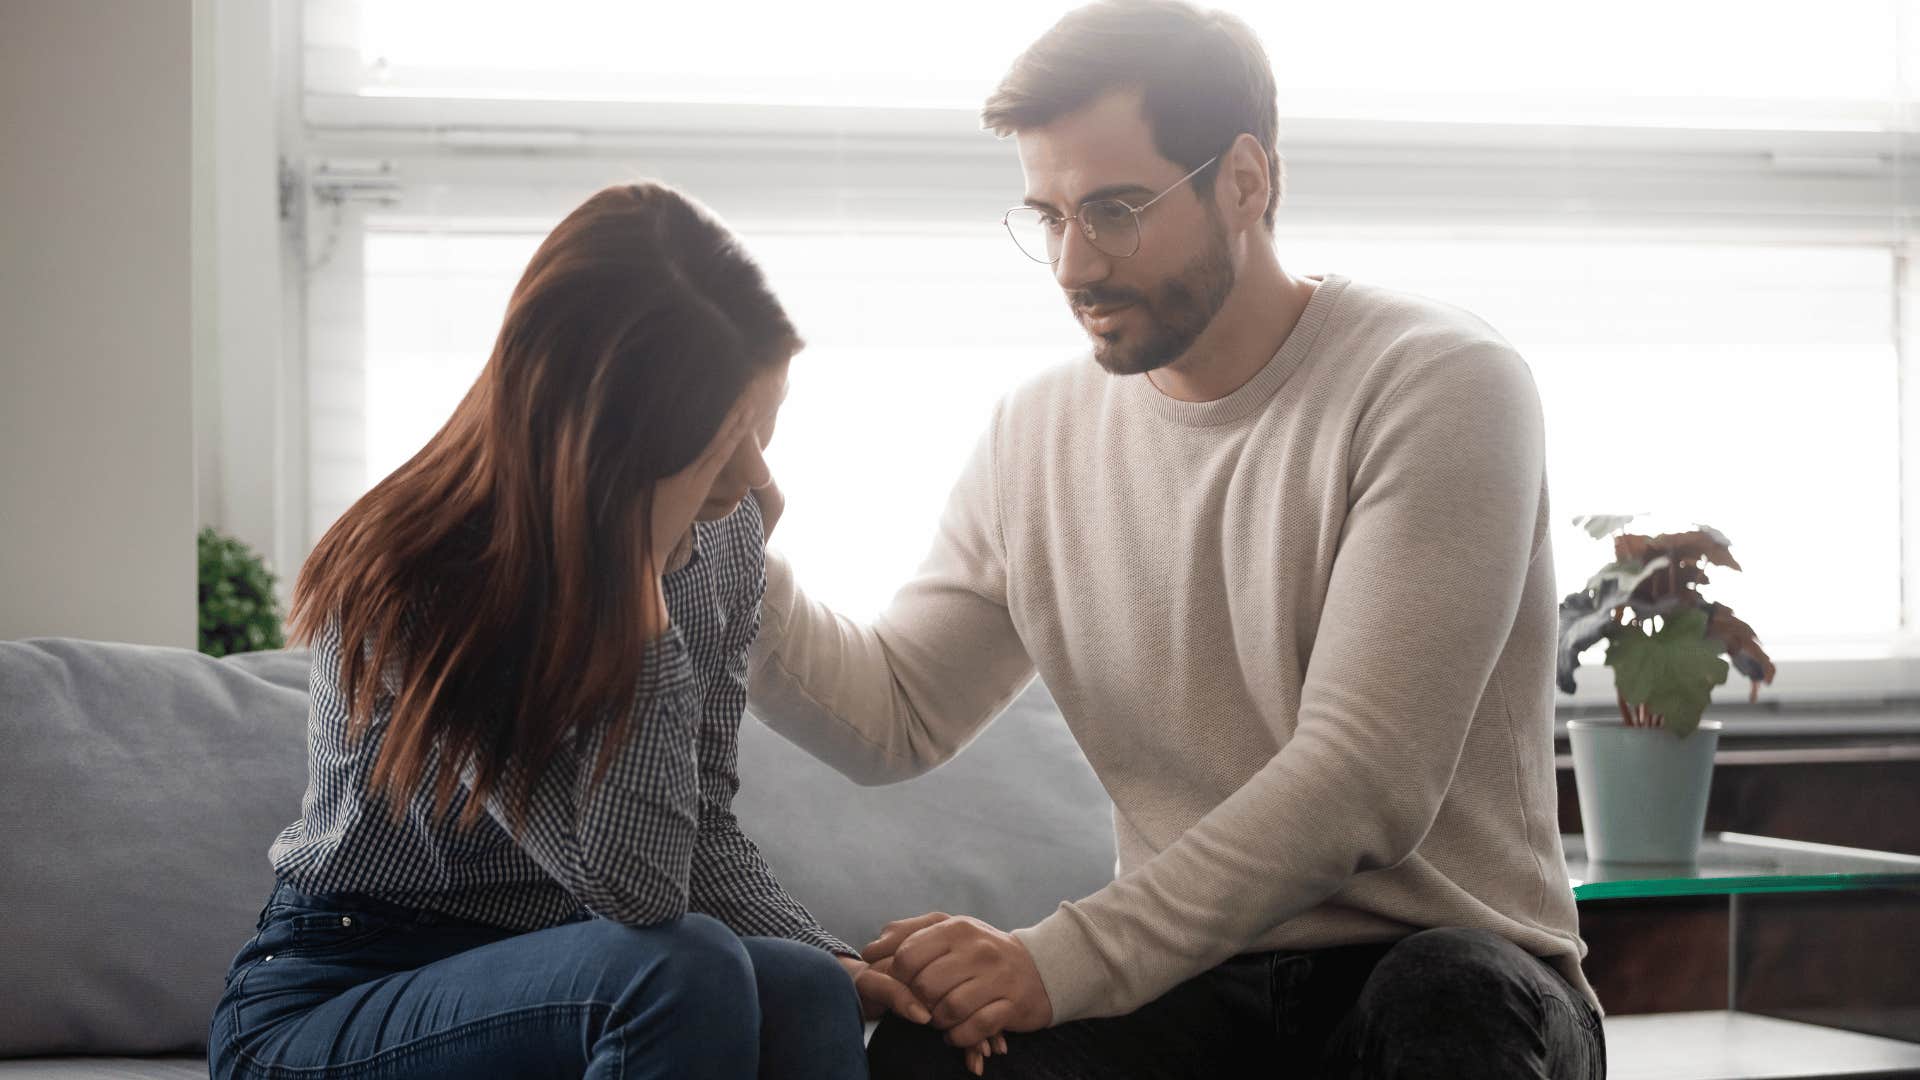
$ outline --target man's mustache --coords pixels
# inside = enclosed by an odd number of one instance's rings
[[[1069,305],[1076,310],[1085,310],[1097,307],[1111,307],[1138,302],[1144,299],[1141,294],[1132,290],[1104,287],[1094,287],[1074,291],[1068,294]]]

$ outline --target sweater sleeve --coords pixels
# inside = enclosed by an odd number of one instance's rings
[[[751,658],[750,694],[754,713],[771,727],[860,784],[890,783],[923,773],[954,755],[1031,681],[1035,670],[1008,611],[1006,555],[998,514],[995,441],[999,427],[997,413],[950,495],[928,557],[873,626],[860,625],[805,597],[784,558],[769,554],[762,628]]]
[[[1355,875],[1397,865],[1416,851],[1438,814],[1482,697],[1500,693],[1490,676],[1513,627],[1531,559],[1544,483],[1544,435],[1537,394],[1523,361],[1503,344],[1477,343],[1405,365],[1359,422],[1349,458],[1348,512],[1304,681],[1294,735],[1248,781],[1160,853],[1098,892],[1015,934],[1034,956],[1058,1021],[1126,1013],[1244,949],[1262,934],[1327,899]]]

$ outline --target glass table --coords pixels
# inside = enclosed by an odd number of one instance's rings
[[[1712,895],[1738,896],[1755,893],[1796,893],[1920,885],[1920,857],[1732,833],[1715,833],[1704,836],[1696,865],[1591,862],[1587,859],[1582,835],[1562,836],[1563,849],[1577,900],[1589,900]]]
[[[1713,1012],[1609,1017],[1610,1075],[1617,1079],[1920,1076],[1920,857],[1732,833],[1706,835],[1695,865],[1602,863],[1587,860],[1583,836],[1561,837],[1576,900],[1588,904],[1656,898],[1724,896],[1727,902],[1727,1009]]]

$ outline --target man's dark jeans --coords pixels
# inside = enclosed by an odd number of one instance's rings
[[[1415,934],[1393,944],[1238,956],[1126,1016],[1072,1022],[1039,1032],[1008,1035],[1009,1053],[988,1059],[985,1076],[1039,1080],[1138,1078],[1296,1077],[1442,1080],[1449,1077],[1599,1080],[1605,1076],[1604,1039],[1597,1011],[1550,966],[1495,934],[1440,928]],[[940,1032],[889,1016],[868,1046],[873,1080],[966,1077],[961,1051],[946,1045]]]

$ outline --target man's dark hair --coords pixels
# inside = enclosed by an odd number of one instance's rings
[[[1264,220],[1271,231],[1283,180],[1277,148],[1278,111],[1275,81],[1268,58],[1253,31],[1235,15],[1202,9],[1183,0],[1099,0],[1066,14],[1018,57],[982,109],[983,126],[1002,136],[1045,125],[1113,91],[1135,89],[1142,91],[1144,112],[1158,153],[1189,171],[1225,149],[1242,133],[1254,135],[1267,154],[1272,184]],[[1196,190],[1212,182],[1218,164],[1194,176]]]

